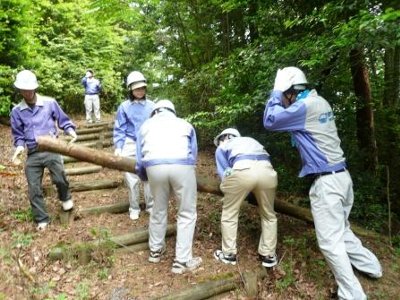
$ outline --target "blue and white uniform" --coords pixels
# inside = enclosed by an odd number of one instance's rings
[[[237,235],[238,219],[241,205],[248,194],[252,192],[257,200],[261,221],[261,226],[262,230],[258,247],[258,253],[263,256],[274,256],[277,242],[277,220],[274,208],[274,203],[277,184],[277,175],[270,162],[270,156],[261,144],[256,140],[250,137],[233,137],[219,144],[215,154],[217,169],[218,174],[222,181],[220,188],[224,194],[221,221],[222,245],[222,252],[226,255],[237,254],[237,244],[236,246]]]
[[[121,155],[125,157],[136,159],[136,143],[138,131],[142,125],[149,117],[154,108],[154,102],[150,100],[132,100],[128,99],[120,104],[117,111],[113,134],[114,145],[116,149],[121,149]],[[140,213],[139,200],[140,196],[139,177],[135,174],[126,172],[124,175],[126,184],[129,191],[130,213]],[[153,200],[148,183],[143,181],[144,195],[146,206],[146,210],[150,211],[153,205]]]
[[[137,161],[136,168],[137,172],[142,179],[148,178],[154,199],[154,203],[149,225],[149,247],[151,251],[155,252],[165,248],[165,237],[168,219],[168,207],[171,191],[175,194],[179,206],[177,215],[176,260],[182,263],[192,260],[192,245],[197,215],[197,184],[195,172],[195,166],[197,159],[197,142],[195,130],[187,121],[177,117],[171,111],[165,110],[156,114],[145,122],[140,129],[137,141]]]
[[[69,183],[66,176],[61,155],[49,152],[40,152],[36,151],[37,147],[36,137],[49,135],[55,138],[58,136],[58,128],[62,129],[67,134],[75,130],[76,126],[69,118],[54,99],[36,94],[36,105],[30,106],[23,100],[11,111],[11,128],[15,147],[22,146],[28,148],[28,155],[25,166],[25,173],[28,184],[28,192],[34,218],[37,223],[49,223],[49,216],[45,208],[42,187],[42,180],[45,167],[49,169],[52,182],[56,185],[60,201],[64,202],[71,199],[71,194],[69,188]]]
[[[328,102],[313,90],[303,90],[297,97],[295,102],[287,108],[283,108],[282,101],[284,96],[281,91],[273,91],[266,105],[264,116],[264,127],[269,130],[291,132],[296,146],[299,151],[302,161],[301,177],[309,175],[315,177],[309,192],[312,213],[319,246],[334,274],[338,285],[338,299],[366,299],[366,296],[360,284],[353,271],[352,266],[374,278],[382,277],[382,268],[376,256],[362,245],[361,241],[352,232],[348,218],[354,201],[353,184],[349,173],[346,169],[346,164],[340,144],[340,140],[338,136],[332,109]]]
[[[86,76],[82,78],[81,82],[85,89],[85,95],[84,102],[86,114],[86,122],[92,122],[92,113],[94,113],[95,118],[97,122],[100,121],[100,100],[99,95],[101,91],[101,84],[99,80],[93,77],[90,78]]]

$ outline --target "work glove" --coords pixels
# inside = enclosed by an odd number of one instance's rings
[[[231,175],[233,171],[232,169],[228,167],[228,168],[225,169],[223,175],[225,177],[227,177]]]
[[[118,148],[116,150],[115,148],[114,155],[119,156],[123,155],[122,154],[122,149]]]
[[[74,130],[70,130],[68,133],[68,135],[72,137],[73,138],[69,141],[69,145],[70,144],[74,143],[77,139],[78,137],[75,131]]]
[[[275,90],[283,92],[287,91],[292,85],[292,82],[290,77],[288,73],[281,69],[278,69],[277,74],[275,78],[274,89]]]
[[[88,78],[92,75],[90,72],[86,72],[85,77]]]
[[[21,159],[20,161],[19,156],[23,153],[24,149],[24,146],[17,146],[17,147],[12,157],[12,160],[13,164],[18,165],[21,163]]]

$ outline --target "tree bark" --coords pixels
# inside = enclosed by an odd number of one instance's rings
[[[368,71],[364,61],[364,56],[361,49],[353,49],[350,53],[350,62],[355,94],[358,99],[356,112],[357,132],[357,136],[358,144],[363,156],[365,157],[365,169],[376,171],[378,166],[378,156],[377,145],[375,137],[374,119],[372,99]]]
[[[76,129],[76,133],[79,135],[77,136],[82,135],[96,133],[102,132],[103,131],[112,132],[113,130],[113,128],[111,127],[105,127],[107,128],[101,127],[94,127],[92,128],[82,128]]]
[[[103,169],[102,168],[101,166],[89,166],[85,167],[75,168],[69,169],[65,169],[65,173],[68,175],[78,175],[95,173],[99,172]]]
[[[79,257],[82,256],[84,261],[87,263],[90,258],[90,254],[92,250],[96,247],[102,247],[102,245],[111,241],[115,246],[117,248],[139,244],[141,244],[148,241],[149,233],[147,228],[139,228],[128,234],[113,236],[106,240],[96,240],[87,242],[77,243],[68,247],[54,247],[49,253],[49,258],[53,260],[57,260],[72,256],[78,256],[78,259],[81,260]],[[176,224],[171,224],[167,226],[166,236],[170,236],[176,233]]]

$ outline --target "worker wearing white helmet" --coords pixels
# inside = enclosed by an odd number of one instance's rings
[[[313,178],[313,183],[310,189],[309,194],[318,243],[320,248],[333,272],[338,286],[338,299],[367,299],[365,293],[353,271],[353,267],[373,278],[380,278],[382,274],[382,268],[376,256],[362,245],[361,241],[355,236],[350,227],[349,218],[354,199],[352,179],[348,171],[335,124],[334,112],[328,102],[313,89],[309,89],[307,80],[303,72],[295,67],[287,67],[277,72],[273,91],[266,105],[264,116],[264,127],[269,130],[290,132],[302,159],[303,165],[299,177],[307,176]]]
[[[100,122],[101,118],[100,113],[100,99],[99,95],[102,88],[100,80],[94,77],[94,73],[92,69],[88,69],[85,75],[82,79],[81,82],[84,87],[85,91],[84,103],[86,115],[86,119],[87,123],[93,123],[92,116],[93,114],[96,122]]]
[[[180,274],[196,269],[202,262],[201,257],[193,257],[192,252],[193,238],[197,216],[197,185],[195,171],[197,156],[197,142],[195,130],[186,120],[176,117],[175,107],[170,100],[161,100],[156,103],[152,113],[152,117],[143,124],[138,135],[137,148],[137,161],[136,166],[137,172],[144,181],[148,178],[154,198],[154,204],[149,224],[149,246],[150,250],[149,261],[155,263],[160,261],[166,249],[165,237],[167,228],[168,214],[168,204],[172,191],[177,198],[178,205],[176,246],[175,251],[175,259],[172,265],[172,273]]]
[[[38,136],[49,135],[56,138],[58,134],[58,127],[72,137],[71,143],[77,139],[75,130],[76,127],[58,104],[55,99],[37,94],[36,90],[39,86],[36,76],[31,70],[23,70],[17,74],[14,84],[15,88],[19,91],[23,99],[18,105],[14,107],[11,113],[11,129],[16,149],[12,159],[13,163],[20,164],[20,158],[26,147],[28,153],[25,166],[25,172],[28,184],[28,192],[34,219],[37,224],[37,230],[44,230],[50,222],[50,218],[46,210],[42,190],[42,180],[44,169],[48,168],[53,182],[57,187],[59,199],[65,211],[72,209],[73,205],[68,180],[67,180],[61,155],[49,152],[38,152],[36,139]]]
[[[147,81],[142,73],[138,71],[132,71],[127,77],[128,98],[119,105],[116,116],[115,121],[113,136],[115,151],[115,155],[136,159],[136,144],[138,132],[142,125],[149,117],[154,108],[155,103],[146,97],[146,93]],[[139,205],[140,193],[140,179],[136,174],[126,172],[124,175],[126,184],[128,188],[130,206],[129,211],[130,219],[135,220],[139,218],[141,209]],[[146,212],[150,213],[153,205],[153,200],[147,180],[143,184]]]
[[[220,186],[221,190],[224,194],[221,221],[222,249],[214,251],[214,257],[223,263],[235,265],[237,261],[237,239],[238,219],[241,206],[249,193],[253,193],[257,201],[261,222],[261,234],[258,247],[258,253],[262,266],[267,267],[274,267],[277,263],[276,247],[277,241],[277,220],[274,208],[274,203],[277,184],[277,174],[271,165],[269,155],[262,145],[256,140],[250,137],[242,137],[236,128],[227,128],[214,138],[214,143],[217,147],[215,155],[217,168],[217,172],[222,181]]]

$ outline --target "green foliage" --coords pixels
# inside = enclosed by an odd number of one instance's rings
[[[29,222],[33,221],[33,214],[31,208],[29,208],[25,210],[19,210],[12,212],[12,216],[16,219],[21,222]]]
[[[13,239],[12,246],[15,248],[28,248],[31,244],[33,241],[33,236],[32,234],[28,234],[17,232],[13,232],[12,235]]]

